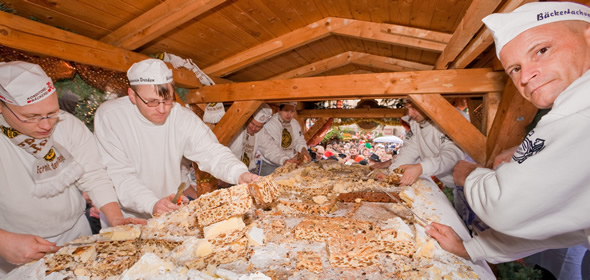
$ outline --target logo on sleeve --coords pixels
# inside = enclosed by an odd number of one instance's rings
[[[528,158],[536,154],[545,148],[545,140],[540,138],[535,138],[537,139],[532,140],[532,136],[535,130],[531,130],[513,156],[512,159],[520,164],[524,162]]]

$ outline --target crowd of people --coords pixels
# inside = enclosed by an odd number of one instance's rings
[[[483,20],[494,36],[497,56],[522,96],[538,107],[550,110],[528,134],[521,145],[500,155],[492,169],[477,165],[421,111],[410,102],[405,102],[407,131],[403,145],[373,143],[369,141],[335,141],[311,147],[307,147],[300,124],[295,120],[297,102],[281,103],[275,113],[266,103],[256,111],[227,147],[219,143],[210,128],[190,110],[174,102],[174,84],[171,71],[162,60],[148,59],[132,64],[127,73],[130,84],[127,96],[105,102],[96,112],[94,134],[72,115],[60,110],[56,90],[50,78],[38,65],[20,61],[0,64],[0,152],[5,160],[0,161],[0,210],[0,277],[17,266],[57,251],[63,243],[90,233],[90,226],[83,213],[88,200],[99,210],[104,223],[110,226],[132,223],[144,224],[149,217],[178,209],[178,203],[171,200],[180,184],[187,181],[188,161],[198,162],[199,168],[229,184],[252,182],[286,164],[325,160],[333,160],[349,165],[367,165],[388,170],[404,168],[401,185],[411,185],[420,177],[435,178],[454,191],[455,197],[466,203],[454,203],[459,214],[472,213],[487,225],[471,240],[461,240],[451,227],[433,222],[426,230],[445,250],[467,259],[494,262],[510,261],[548,249],[582,246],[582,254],[590,245],[590,190],[587,186],[590,178],[584,166],[590,166],[590,148],[580,140],[590,128],[590,108],[587,95],[590,77],[590,7],[568,2],[526,3],[511,13],[490,15]],[[567,274],[562,270],[553,273],[564,279],[580,279],[579,267],[577,273]]]

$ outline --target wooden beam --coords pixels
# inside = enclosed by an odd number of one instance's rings
[[[487,49],[490,45],[494,43],[493,37],[491,33],[488,29],[484,27],[468,45],[463,51],[457,58],[452,66],[448,68],[455,69],[459,69],[467,67],[471,62]],[[534,2],[534,0],[509,0],[500,8],[499,13],[505,13],[510,12],[522,5],[530,2]]]
[[[439,57],[435,65],[435,69],[448,69],[451,63],[461,52],[477,32],[483,25],[482,19],[486,16],[494,12],[501,1],[499,0],[474,0],[470,5],[461,21],[455,30],[452,37],[444,50]]]
[[[6,46],[24,51],[33,53],[44,56],[50,56],[66,60],[121,72],[126,72],[133,63],[149,58],[148,56],[117,47],[57,28],[30,20],[14,15],[8,13],[0,12],[0,43]],[[201,84],[196,76],[192,71],[185,69],[173,69],[174,79],[176,83],[180,86],[188,88],[196,88],[201,86]]]
[[[485,136],[458,112],[456,108],[452,105],[443,97],[439,94],[412,94],[408,96],[420,110],[421,109],[430,119],[436,123],[443,133],[447,134],[455,143],[459,147],[475,161],[480,164],[486,163],[486,155],[485,150],[486,140]]]
[[[304,137],[306,142],[309,142],[310,139],[317,134],[320,130],[329,120],[329,118],[318,118],[312,127],[304,133]]]
[[[511,148],[520,144],[524,138],[526,133],[526,128],[532,121],[538,110],[534,105],[523,98],[516,88],[511,80],[509,80],[502,95],[502,99],[500,103],[492,126],[488,134],[486,147],[487,159],[486,166],[491,167],[496,156],[505,150]]]
[[[482,124],[484,127],[484,134],[488,134],[490,131],[497,113],[499,105],[502,99],[502,92],[492,92],[487,94],[483,98],[483,112],[482,110],[483,118]]]
[[[331,35],[339,35],[392,44],[408,46],[435,51],[442,51],[451,37],[451,34],[391,24],[376,23],[342,18],[327,17],[306,26],[293,31],[239,53],[203,69],[205,73],[215,76],[225,76],[244,68],[269,58]]]
[[[429,70],[433,70],[433,66],[429,65],[405,60],[397,59],[389,57],[368,54],[354,58],[351,63],[355,64],[384,69],[388,71],[400,72],[405,71],[414,71]]]
[[[227,0],[167,0],[127,23],[101,39],[100,41],[126,49],[133,50],[138,48],[159,37],[192,19],[212,9]]]
[[[273,80],[286,79],[300,77],[307,77],[317,75],[330,70],[346,65],[352,63],[350,62],[365,54],[356,52],[352,52],[348,51],[329,58],[325,59],[300,67],[280,74],[270,78],[267,80]]]
[[[204,87],[194,90],[189,90],[187,97],[188,103],[201,103],[251,100],[277,101],[281,100],[346,99],[352,99],[364,97],[373,98],[382,98],[421,93],[453,93],[458,94],[463,93],[468,94],[501,91],[504,87],[506,76],[503,72],[494,72],[489,69],[462,69],[460,70],[439,70],[367,74],[321,77],[300,78],[283,80],[262,81],[217,85]]]
[[[219,143],[224,145],[228,145],[231,140],[236,133],[241,128],[245,125],[250,116],[257,110],[262,103],[262,101],[252,100],[247,101],[234,102],[222,118],[213,129],[213,133],[217,136]]]
[[[406,114],[404,109],[376,108],[361,108],[359,109],[320,109],[306,110],[298,111],[297,114],[303,117],[310,118],[328,118],[332,117],[337,118],[400,118]]]
[[[429,51],[442,52],[445,48],[451,36],[451,34],[390,24],[378,23],[357,20],[345,19],[350,23],[344,27],[334,30],[333,33],[337,35],[356,38],[390,44],[414,48]]]

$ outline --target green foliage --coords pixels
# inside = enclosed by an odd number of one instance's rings
[[[72,79],[59,81],[55,83],[56,88],[60,97],[66,91],[70,91],[78,96],[79,100],[76,106],[74,114],[75,116],[85,123],[88,128],[93,132],[93,121],[95,112],[99,105],[106,101],[106,94],[103,92],[89,85],[82,80],[78,74]]]
[[[503,263],[496,265],[498,275],[498,279],[515,280],[537,280],[542,279],[542,273],[541,271],[517,261],[513,262]]]
[[[332,140],[341,141],[343,140],[343,136],[340,134],[342,133],[339,129],[335,128],[337,129],[331,129],[324,137],[322,141],[322,143],[331,142]]]
[[[187,103],[186,96],[188,94],[188,90],[184,88],[176,87],[175,86],[175,90],[178,95],[182,101],[186,104]]]
[[[443,193],[444,193],[451,203],[452,204],[454,205],[454,196],[453,189],[448,187],[444,187],[443,189]]]

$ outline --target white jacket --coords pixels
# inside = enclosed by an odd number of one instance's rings
[[[228,183],[236,184],[241,174],[248,171],[245,165],[234,156],[228,148],[220,144],[210,129],[190,110],[175,103],[165,123],[161,125],[156,125],[146,119],[126,96],[103,103],[97,111],[95,118],[95,133],[109,175],[113,180],[124,214],[139,217],[147,218],[151,217],[154,205],[160,199],[176,192],[179,185],[184,179],[181,169],[182,156],[199,164],[199,168]]]
[[[301,128],[298,122],[294,118],[289,122],[291,131],[290,132],[292,140],[290,145],[286,147],[281,147],[282,137],[283,130],[285,127],[280,119],[279,113],[275,113],[258,134],[261,134],[259,149],[262,154],[264,160],[269,161],[275,164],[283,165],[285,161],[292,158],[299,152],[307,147]]]
[[[245,153],[248,158],[249,163],[247,169],[252,170],[256,168],[256,151],[258,150],[259,140],[260,131],[253,136],[248,134],[245,126],[238,132],[230,142],[229,147],[233,154],[239,159],[246,163],[244,157],[243,159]],[[244,146],[247,145],[246,137],[250,138],[251,143],[253,143],[251,150]]]
[[[82,122],[70,114],[64,113],[60,118],[53,133],[53,139],[67,150],[77,162],[83,166],[85,172],[78,181],[66,188],[61,194],[48,198],[38,198],[32,194],[34,183],[32,177],[32,171],[35,158],[24,150],[11,142],[5,135],[0,133],[0,179],[0,229],[15,233],[39,235],[44,238],[55,237],[69,230],[84,213],[86,203],[81,193],[82,191],[87,192],[95,205],[99,208],[110,202],[116,202],[117,198],[112,183],[107,174],[99,153],[96,142],[92,134]]]
[[[528,242],[511,242],[509,247],[498,243],[503,239],[486,239],[478,237],[464,243],[471,258],[487,258],[491,253],[509,255],[513,251],[541,250],[551,248],[561,248],[579,244],[590,244],[590,146],[587,140],[590,134],[590,72],[589,70],[558,96],[550,112],[546,114],[526,137],[510,163],[502,164],[496,171],[479,167],[467,177],[465,185],[465,196],[472,209],[485,223],[500,233],[518,238],[531,239],[538,242],[532,244]],[[568,234],[570,238],[566,244],[559,238]]]
[[[392,163],[389,168],[390,172],[394,169],[402,165],[420,163],[422,167],[423,171],[422,175],[431,176],[435,176],[448,187],[455,187],[452,175],[453,168],[458,161],[465,159],[465,154],[461,149],[435,126],[428,122],[424,122],[421,124],[413,120],[409,120],[410,130],[406,135],[403,145],[398,154],[392,159]],[[405,116],[402,118],[407,121],[409,117]]]

